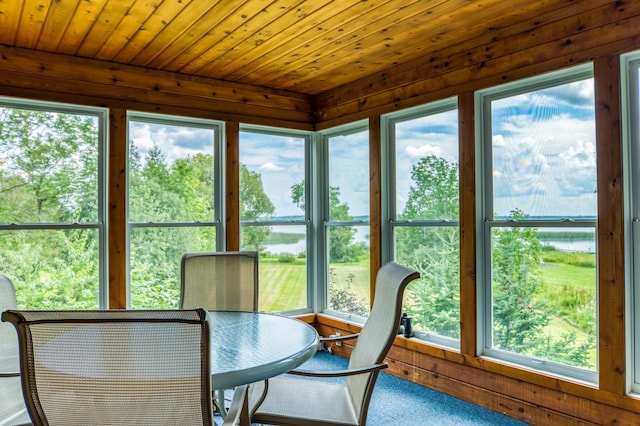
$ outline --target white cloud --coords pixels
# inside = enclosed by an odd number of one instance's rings
[[[259,167],[259,170],[264,171],[279,171],[283,170],[283,168],[276,165],[271,162],[269,162],[264,164]]]
[[[442,151],[441,147],[429,145],[423,145],[418,147],[410,146],[406,147],[405,151],[409,156],[422,158],[431,155],[441,156]]]

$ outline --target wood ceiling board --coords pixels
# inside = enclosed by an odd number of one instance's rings
[[[94,0],[90,1],[81,1],[75,10],[56,50],[55,52],[70,55],[75,55],[77,51],[85,39],[87,35],[99,17],[109,0]],[[25,47],[22,43],[18,43],[18,47]],[[33,0],[26,0],[32,3]]]
[[[129,11],[135,0],[120,0],[115,3],[110,3],[110,8],[104,8],[78,49],[76,55],[89,58],[94,58],[117,28]]]
[[[195,23],[199,21],[203,15],[205,15],[215,6],[208,1],[196,0],[191,2],[187,7],[183,8],[179,6],[179,0],[171,0],[171,4],[175,12],[174,19],[158,28],[154,28],[152,33],[154,37],[146,46],[137,48],[137,53],[128,63],[132,65],[140,66],[144,67],[156,57],[162,54],[185,33],[189,31]]]
[[[72,17],[78,6],[77,3],[69,1],[53,1],[50,6],[47,17],[42,27],[36,48],[37,50],[52,51],[56,51],[70,23]]]
[[[95,53],[94,58],[101,60],[111,60],[133,37],[136,33],[142,29],[145,24],[157,9],[161,7],[157,0],[137,0],[129,9],[125,15],[118,23],[118,25],[105,41],[100,49]]]
[[[20,16],[17,37],[26,48],[34,49],[36,47],[50,4],[51,0],[47,1],[37,2],[29,2],[25,3]]]
[[[0,0],[0,43],[10,45],[15,45],[21,15],[24,3],[24,0]]]
[[[312,61],[304,66],[304,71],[297,66],[300,61],[291,63],[292,68],[280,69],[278,78],[260,83],[267,86],[274,85],[290,89],[295,85],[300,90],[305,92],[309,89],[304,82],[296,80],[298,75],[308,76],[312,76],[314,84],[314,95],[336,85],[335,81],[327,71],[334,72],[339,76],[353,80],[377,70],[386,68],[393,64],[395,60],[389,61],[381,57],[392,48],[394,38],[400,39],[393,44],[399,45],[402,51],[409,50],[413,44],[424,45],[424,38],[414,32],[420,31],[416,23],[432,15],[435,8],[449,4],[445,1],[437,1],[431,2],[417,1],[391,13],[379,16],[377,20],[365,23],[348,37],[336,38],[332,43],[313,53]],[[360,58],[367,55],[369,62],[363,62]],[[391,56],[403,57],[404,53],[396,53]],[[394,32],[389,30],[394,27]],[[319,84],[325,83],[324,87]]]
[[[255,45],[249,46],[244,42],[260,31],[267,32],[263,29],[272,22],[277,21],[279,25],[288,25],[287,11],[294,10],[300,4],[302,0],[280,0],[262,8],[254,6],[258,13],[251,15],[240,9],[235,13],[243,15],[243,19],[236,24],[229,25],[225,21],[224,29],[234,26],[234,30],[223,36],[217,44],[205,46],[201,54],[193,55],[193,59],[188,62],[183,61],[179,68],[180,72],[199,75],[209,75],[215,72],[208,71],[210,64],[214,67],[216,76],[225,74],[223,61],[247,55],[259,55],[262,50]]]
[[[273,5],[273,0],[251,0],[232,10],[225,11],[226,15],[218,17],[214,14],[201,20],[198,24],[202,29],[195,33],[204,33],[204,36],[197,40],[179,56],[173,58],[169,64],[158,64],[171,71],[179,71],[187,74],[204,75],[197,71],[207,64],[215,61],[226,54],[234,54],[233,48],[243,37],[247,37],[252,32],[251,27],[258,29],[271,19],[276,19],[273,15],[282,10],[279,5],[282,4],[282,9],[296,4],[301,0],[282,0],[277,2],[278,6]],[[218,22],[212,21],[219,18]]]
[[[126,35],[127,42],[116,50],[111,57],[106,59],[114,62],[127,64],[131,63],[141,50],[146,49],[161,31],[175,19],[182,14],[184,9],[188,7],[192,0],[165,0],[160,3],[146,20],[140,20],[140,25],[133,35]]]
[[[329,18],[302,33],[289,44],[279,46],[277,50],[287,50],[286,54],[279,57],[277,61],[272,61],[264,66],[258,65],[251,74],[246,74],[242,80],[257,85],[267,85],[267,81],[273,81],[282,75],[295,69],[299,70],[303,66],[316,60],[323,50],[342,39],[352,37],[355,32],[363,26],[363,16],[369,16],[369,14],[378,14],[388,13],[388,9],[378,10],[382,6],[389,5],[388,1],[377,2],[373,1],[361,1],[348,8],[335,13],[328,5],[321,12]],[[391,5],[393,9],[398,7],[397,3]]]
[[[220,72],[220,78],[236,81],[241,79],[248,74],[256,71],[256,67],[265,65],[283,56],[299,47],[300,39],[310,28],[317,26],[326,17],[322,9],[327,6],[318,2],[304,2],[294,9],[290,9],[287,13],[291,17],[285,18],[292,24],[282,28],[279,22],[272,23],[263,30],[246,39],[243,43],[238,45],[238,50],[250,54],[219,58]],[[343,1],[330,3],[334,10],[338,7],[337,3],[346,8],[361,0],[354,0],[350,3]],[[288,51],[281,52],[284,45],[291,46]]]

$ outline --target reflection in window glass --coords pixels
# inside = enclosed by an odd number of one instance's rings
[[[421,278],[411,283],[406,289],[404,309],[411,317],[414,331],[458,340],[460,335],[460,324],[459,233],[458,229],[459,209],[458,130],[457,101],[452,99],[436,110],[426,110],[425,115],[417,118],[390,120],[393,129],[395,152],[395,190],[396,210],[394,224],[395,261],[421,272]]]
[[[290,311],[307,307],[307,285],[306,226],[285,226],[242,226],[241,232],[251,231],[255,228],[268,228],[267,232],[269,236],[265,250],[260,253],[259,274],[259,311],[275,312]],[[241,246],[242,251],[247,249]]]
[[[53,104],[8,101],[0,110],[0,272],[10,278],[16,288],[18,307],[22,309],[96,309],[100,307],[100,270],[105,266],[100,262],[101,230],[104,223],[101,156],[104,111]]]
[[[370,262],[369,239],[369,149],[368,130],[347,134],[327,137],[328,164],[327,210],[330,224],[327,229],[328,285],[328,309],[350,315],[368,317],[370,306],[370,281],[369,266]]]
[[[597,214],[594,88],[590,72],[580,71],[573,79],[549,88],[542,88],[490,100],[491,140],[484,143],[490,151],[491,167],[485,175],[492,195],[488,201],[485,212],[490,258],[490,299],[490,327],[487,331],[485,346],[499,356],[521,355],[517,362],[532,363],[531,359],[539,360],[531,366],[594,381],[597,364],[596,337],[596,218]]]
[[[329,285],[328,306],[331,310],[364,318],[368,317],[370,309],[370,274],[368,226],[330,226],[329,230],[328,243],[329,252],[333,255],[329,256],[329,272],[328,277]]]
[[[131,230],[130,237],[130,306],[134,309],[178,309],[180,300],[180,269],[182,255],[187,252],[208,252],[215,251],[215,227],[157,227],[136,227]]]
[[[18,309],[38,309],[57,310],[80,309],[99,309],[99,233],[97,229],[70,229],[60,230],[45,229],[41,230],[0,231],[0,272],[11,279],[16,288]]]
[[[214,154],[219,137],[218,125],[212,123],[197,121],[183,121],[157,116],[134,116],[129,121],[129,211],[130,233],[129,237],[130,273],[129,303],[132,308],[175,308],[179,307],[180,264],[181,256],[187,252],[216,250],[217,222],[215,200],[216,170]]]
[[[240,131],[240,192],[241,250],[255,250],[260,251],[259,310],[272,312],[289,311],[308,308],[307,288],[307,237],[305,187],[305,156],[308,138],[293,134],[277,134],[254,131]]]
[[[214,129],[147,121],[130,120],[129,125],[129,197],[130,203],[129,218],[130,222],[175,222],[212,221],[214,217]]]

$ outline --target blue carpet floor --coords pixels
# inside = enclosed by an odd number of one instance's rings
[[[382,372],[376,384],[370,405],[367,421],[368,426],[468,426],[523,426],[527,424],[522,422],[464,401]],[[325,352],[320,352],[299,368],[313,370],[330,370],[347,368],[347,359]]]
[[[525,426],[525,423],[436,391],[383,372],[379,375],[370,404],[367,426],[388,426],[392,425],[415,426],[431,425],[438,426]],[[310,369],[331,369],[346,368],[348,361],[344,358],[324,352],[319,352],[301,368]]]

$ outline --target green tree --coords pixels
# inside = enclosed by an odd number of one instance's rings
[[[493,309],[493,346],[502,349],[577,366],[588,366],[588,345],[575,342],[575,333],[567,332],[556,335],[548,335],[546,331],[554,312],[548,307],[548,303],[539,297],[541,282],[540,270],[542,250],[538,237],[538,229],[527,227],[494,228],[492,255]],[[516,209],[510,212],[509,219],[515,221],[527,219],[527,215],[522,210]]]
[[[265,192],[263,186],[260,174],[258,172],[250,171],[245,165],[240,164],[240,217],[241,221],[254,221],[260,219],[271,217],[275,211],[275,207]],[[262,251],[265,249],[264,243],[271,231],[270,226],[251,226],[242,228],[241,243],[242,249]]]
[[[460,333],[459,320],[459,235],[457,227],[447,226],[413,227],[397,227],[396,236],[396,260],[419,271],[422,277],[410,285],[407,291],[405,310],[412,316],[416,328],[457,339]],[[458,219],[459,204],[458,199],[458,165],[436,156],[423,157],[411,170],[412,182],[405,207],[400,216],[404,220],[433,220]]]
[[[0,222],[31,223],[98,223],[98,141],[97,118],[73,114],[5,108],[0,109]],[[0,240],[0,271],[10,276],[16,285],[21,308],[78,309],[97,308],[98,299],[98,231],[90,229],[27,230],[4,231]]]
[[[330,228],[330,238],[329,255],[332,262],[342,263],[355,261],[359,258],[367,254],[367,250],[365,246],[353,243],[357,230],[351,226],[339,226]],[[353,219],[349,212],[349,205],[340,201],[340,191],[338,187],[334,186],[329,186],[329,218],[336,221]],[[303,210],[305,209],[304,196],[304,181],[291,186],[291,196],[294,203]]]

